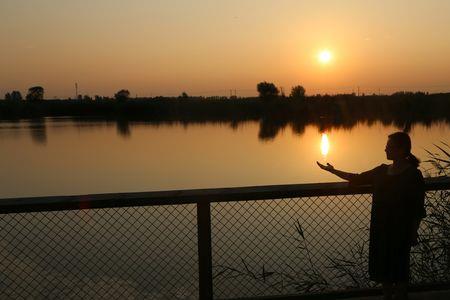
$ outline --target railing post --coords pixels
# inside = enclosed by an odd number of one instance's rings
[[[210,202],[197,202],[197,219],[198,241],[198,251],[199,273],[199,300],[213,299],[212,263],[211,234],[211,225]]]

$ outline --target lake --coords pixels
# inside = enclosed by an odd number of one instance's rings
[[[400,130],[394,126],[377,123],[369,125],[362,123],[350,129],[325,129],[329,142],[329,151],[326,157],[321,152],[323,130],[314,125],[306,126],[302,134],[296,133],[287,125],[272,139],[260,139],[260,122],[183,124],[171,123],[119,122],[96,120],[75,120],[68,118],[46,118],[41,120],[4,121],[0,122],[0,155],[1,159],[0,178],[1,185],[0,198],[12,197],[145,191],[282,184],[339,181],[340,179],[319,169],[314,161],[331,162],[336,168],[352,172],[361,172],[387,162],[384,150],[388,134]],[[450,124],[440,122],[425,126],[421,124],[412,125],[410,133],[413,143],[413,153],[424,161],[428,158],[427,150],[436,150],[433,144],[448,140],[450,136]],[[430,167],[423,163],[422,170]]]
[[[0,122],[0,152],[2,161],[0,171],[1,197],[81,194],[260,185],[339,181],[335,177],[319,169],[314,161],[331,162],[338,168],[353,172],[360,172],[386,162],[384,150],[387,136],[399,128],[376,123],[369,125],[362,123],[352,128],[325,130],[313,125],[305,127],[301,134],[286,126],[270,139],[261,137],[261,127],[259,122],[184,124],[75,120],[68,118]],[[52,299],[78,297],[173,299],[196,299],[198,290],[196,205],[173,206],[137,207],[47,212],[3,215],[0,219],[0,268],[4,269],[0,295],[12,298],[27,295],[37,299]],[[363,288],[366,283],[368,229],[371,203],[370,195],[331,196],[222,203],[211,204],[214,293],[217,297],[267,296],[300,293],[305,280],[319,282],[313,290],[333,290],[355,285],[354,276]],[[434,144],[448,140],[450,127],[447,123],[434,123],[430,125],[413,125],[410,130],[414,153],[423,160],[427,159],[427,149],[436,153]],[[331,264],[341,259],[354,261],[351,279]],[[261,272],[271,276],[261,278]],[[424,162],[423,171],[429,167]]]

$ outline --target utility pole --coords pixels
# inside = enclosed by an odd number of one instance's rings
[[[360,87],[358,85],[358,90],[357,88],[358,92],[357,96],[359,97],[360,95]]]
[[[78,83],[75,83],[75,99],[78,99]]]

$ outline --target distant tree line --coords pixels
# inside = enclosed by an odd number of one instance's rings
[[[263,100],[274,100],[280,98],[286,98],[284,94],[280,93],[280,89],[275,84],[268,82],[261,82],[257,84],[257,91],[259,94],[259,98]],[[95,95],[93,99],[90,95],[77,95],[76,100],[81,101],[89,101],[96,100],[94,101],[107,100],[115,100],[119,102],[124,102],[130,99],[130,92],[126,89],[121,89],[114,94],[114,98]],[[39,101],[44,100],[44,88],[40,86],[35,86],[29,88],[25,99],[29,101]],[[304,86],[298,85],[293,87],[292,88],[289,97],[294,100],[305,100],[305,91]],[[223,99],[221,100],[229,99],[234,100],[239,98],[235,95],[231,95],[229,98],[221,96],[203,97],[191,97],[185,92],[183,92],[176,98],[181,99],[197,99],[202,98]],[[13,91],[10,93],[6,93],[4,99],[8,101],[19,101],[24,99],[19,91]],[[165,97],[155,97],[158,98],[167,98]],[[70,97],[68,100],[72,100]]]
[[[264,100],[274,100],[280,98],[278,97],[285,98],[284,94],[280,94],[280,90],[274,83],[266,82],[265,81],[257,84],[257,90],[259,94],[259,98],[263,99]],[[298,100],[300,101],[305,100],[306,92],[304,87],[300,85],[299,85],[292,87],[291,92],[289,96],[292,100]]]
[[[306,101],[292,101],[280,96],[274,101],[262,101],[259,97],[249,98],[240,98],[233,100],[223,100],[229,98],[209,98],[189,96],[189,100],[185,100],[182,95],[178,97],[159,97],[136,99],[130,99],[126,101],[113,101],[109,98],[96,101],[72,101],[58,100],[36,101],[0,101],[0,119],[16,120],[22,118],[36,118],[64,116],[82,120],[91,118],[110,120],[116,120],[125,131],[127,122],[132,121],[141,121],[155,123],[179,123],[184,124],[214,122],[227,123],[235,129],[240,122],[256,121],[260,123],[259,139],[273,139],[285,126],[290,126],[295,134],[302,134],[308,124],[313,124],[322,130],[326,130],[330,128],[351,128],[358,124],[365,123],[369,125],[379,122],[385,125],[391,125],[408,132],[413,125],[419,123],[428,126],[435,122],[444,122],[450,125],[450,93],[433,94],[405,92],[400,92],[390,96],[384,95],[370,95],[358,96],[354,94],[326,95],[317,95],[305,97]]]
[[[10,93],[6,93],[5,96],[5,100],[10,101],[19,101],[23,99],[22,94],[18,91],[13,91]]]
[[[35,87],[30,87],[26,96],[26,100],[31,101],[40,101],[44,99],[44,88],[40,86],[33,86]],[[18,91],[15,90],[10,93],[6,93],[4,99],[8,101],[19,101],[23,100],[22,94]]]
[[[178,97],[166,97],[162,96],[133,98],[136,100],[167,100],[172,99],[187,100],[239,100],[243,99],[250,100],[258,99],[264,102],[271,102],[279,100],[292,100],[297,103],[307,100],[320,100],[358,97],[365,97],[372,96],[401,98],[423,96],[428,95],[428,93],[420,92],[399,91],[394,93],[390,96],[384,95],[366,95],[358,96],[354,93],[349,94],[325,95],[320,94],[307,96],[305,88],[301,85],[292,86],[289,96],[285,96],[281,89],[277,87],[274,83],[264,81],[256,84],[256,89],[258,93],[258,98],[252,97],[238,98],[235,94],[229,97],[221,96],[211,96],[207,97],[201,96],[189,96],[186,92],[182,92]],[[77,95],[76,100],[84,102],[103,101],[115,101],[118,103],[124,103],[131,99],[129,90],[125,89],[120,89],[111,97],[95,95],[94,97],[87,95]],[[41,102],[44,98],[44,88],[40,86],[33,86],[28,89],[25,99],[30,102]],[[5,94],[4,99],[9,102],[16,102],[24,99],[20,91],[15,90]],[[70,97],[66,100],[72,100]]]
[[[20,91],[13,91],[5,95],[5,101],[0,101],[0,119],[37,118],[63,116],[86,119],[91,117],[118,120],[122,132],[127,132],[127,122],[132,120],[174,123],[228,122],[235,128],[239,122],[256,121],[260,122],[259,138],[264,139],[273,139],[285,126],[290,126],[295,134],[302,134],[307,124],[315,124],[322,130],[329,128],[350,128],[365,121],[368,125],[378,121],[386,125],[393,125],[407,132],[416,122],[427,126],[434,122],[445,122],[450,124],[450,93],[429,94],[422,92],[399,91],[391,95],[356,95],[355,93],[331,95],[306,95],[305,87],[298,85],[292,87],[289,96],[285,96],[282,90],[273,83],[264,81],[256,85],[259,96],[242,98],[235,95],[228,97],[218,96],[212,97],[192,96],[183,91],[178,97],[162,97],[130,98],[130,90],[122,89],[116,92],[113,97],[78,95],[74,101],[50,100],[44,101],[44,87],[38,86],[29,88],[24,101]]]

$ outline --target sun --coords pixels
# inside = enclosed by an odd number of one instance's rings
[[[318,59],[320,63],[324,64],[328,64],[332,59],[332,53],[328,50],[323,50],[318,53]]]

